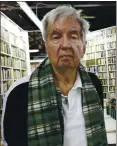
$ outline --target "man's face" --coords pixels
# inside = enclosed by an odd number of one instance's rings
[[[84,55],[86,46],[86,42],[85,42],[82,40],[81,27],[79,22],[73,18],[71,17],[63,17],[58,19],[53,23],[49,23],[48,26],[47,31],[48,37],[46,42],[45,43],[46,51],[50,60],[52,64],[55,68],[64,70],[69,69],[77,68],[79,64],[80,60]]]

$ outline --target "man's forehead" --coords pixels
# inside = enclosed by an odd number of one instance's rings
[[[51,29],[51,32],[57,32],[61,33],[72,32],[79,32],[78,28],[74,27],[68,28],[60,28],[62,29],[58,28],[55,27]]]
[[[64,28],[58,29],[60,28],[54,28],[53,31],[56,31],[61,33],[70,32],[75,31],[73,32],[78,32],[79,31],[76,27],[73,27],[69,28]]]
[[[62,25],[59,23],[61,19],[64,19],[66,22],[65,18],[61,18],[52,23],[51,21],[48,25],[48,30],[52,32],[53,31],[63,32],[72,31],[72,30],[75,31],[79,31],[77,32],[81,31],[81,27],[79,22],[75,19],[71,18],[73,19],[67,23],[64,24],[64,22]]]

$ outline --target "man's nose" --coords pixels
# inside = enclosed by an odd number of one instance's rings
[[[70,41],[69,41],[67,36],[65,34],[62,39],[62,40],[61,44],[63,49],[66,49],[72,47],[70,45]]]

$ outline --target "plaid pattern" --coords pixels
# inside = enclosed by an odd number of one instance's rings
[[[63,146],[64,127],[63,120],[63,110],[62,106],[61,93],[59,89],[55,86],[53,76],[53,72],[52,67],[48,58],[46,58],[41,64],[32,74],[30,78],[29,84],[28,103],[28,146]],[[85,121],[88,146],[107,146],[107,141],[105,128],[104,119],[103,113],[98,95],[96,90],[92,83],[90,78],[88,74],[82,65],[79,65],[79,70],[83,87],[82,90],[82,100],[83,110]]]

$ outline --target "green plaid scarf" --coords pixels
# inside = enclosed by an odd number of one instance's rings
[[[61,98],[61,94],[60,90],[57,89],[54,83],[52,67],[48,58],[46,58],[42,63],[32,74],[30,78],[29,84],[28,101],[28,146],[63,146],[64,129],[62,101]],[[82,102],[83,110],[85,121],[86,130],[88,146],[107,146],[107,141],[105,127],[104,118],[103,113],[98,94],[88,74],[80,63],[79,67],[79,71],[82,83],[83,88],[82,89]]]

